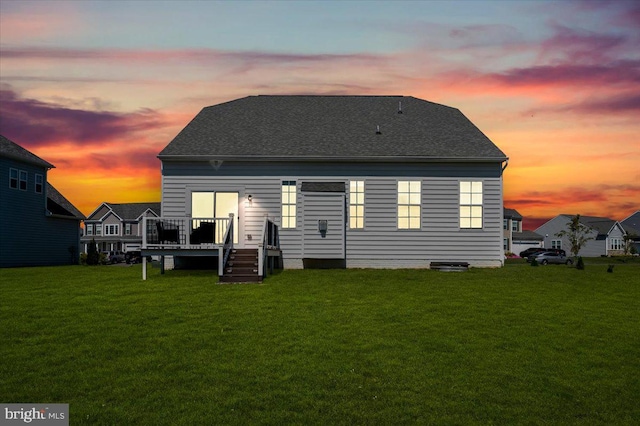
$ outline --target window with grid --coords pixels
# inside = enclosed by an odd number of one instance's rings
[[[421,181],[398,181],[398,229],[420,229],[421,223],[420,217],[421,211]]]
[[[296,228],[296,219],[297,215],[296,204],[297,200],[296,193],[296,181],[282,181],[282,228]]]
[[[350,181],[349,204],[349,225],[351,229],[360,229],[364,228],[364,181]]]
[[[25,191],[27,190],[28,174],[26,171],[22,171],[22,169],[19,173],[19,189]]]
[[[41,194],[43,193],[44,182],[44,178],[43,175],[39,174],[36,174],[35,177],[35,192]]]
[[[610,241],[610,250],[622,250],[623,248],[622,239],[620,238],[612,238]]]
[[[119,235],[119,225],[105,225],[104,235]]]
[[[131,235],[132,228],[132,224],[130,223],[126,223],[125,226],[125,235]]]
[[[473,229],[478,229],[483,227],[483,183],[480,181],[460,181],[460,228]]]
[[[562,249],[562,240],[558,239],[551,241],[551,248],[554,249]]]
[[[14,189],[18,189],[19,184],[18,183],[18,179],[19,171],[16,169],[10,169],[10,175],[9,184],[10,188]]]
[[[93,235],[94,224],[85,224],[85,229],[86,235]]]
[[[102,224],[96,224],[95,227],[95,235],[97,236],[101,236],[102,234]]]

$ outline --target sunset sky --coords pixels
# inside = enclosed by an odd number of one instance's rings
[[[49,172],[49,181],[86,215],[102,203],[160,201],[160,163],[156,156],[203,107],[250,95],[271,94],[408,95],[458,108],[511,158],[504,176],[504,206],[517,209],[526,219],[525,228],[534,229],[542,220],[562,213],[603,216],[622,220],[640,208],[640,1],[497,1],[353,2],[75,1],[0,1],[0,133],[57,166]]]

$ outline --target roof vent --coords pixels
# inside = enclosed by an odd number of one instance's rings
[[[398,112],[398,114],[403,114],[401,101],[399,101]]]
[[[380,130],[380,126],[379,125],[375,126],[377,127],[376,130],[376,134],[378,134],[378,135],[382,133]]]

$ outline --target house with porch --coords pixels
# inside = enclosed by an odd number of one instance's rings
[[[621,224],[617,221],[609,218],[590,216],[580,216],[580,223],[591,229],[587,236],[591,239],[587,241],[578,254],[579,256],[590,257],[617,255],[623,254],[624,250],[623,245],[626,232]],[[576,215],[562,214],[550,220],[537,228],[535,232],[543,236],[545,248],[556,248],[565,250],[569,255],[571,247],[567,237],[558,237],[556,234],[563,230],[566,230],[571,220]]]
[[[161,203],[115,203],[103,202],[84,220],[84,230],[81,241],[84,252],[88,253],[88,247],[92,240],[96,242],[98,251],[117,251],[128,252],[141,250],[143,230],[141,221],[145,217],[160,217]]]
[[[85,216],[55,188],[48,181],[48,171],[56,167],[32,153],[4,136],[0,135],[0,267],[11,267],[78,264],[80,248],[80,223]]]
[[[143,253],[178,257],[194,255],[218,257],[220,275],[233,275],[236,265],[228,251],[247,250],[255,260],[253,272],[262,273],[262,247],[278,248],[285,268],[322,267],[430,268],[431,262],[464,262],[473,266],[496,267],[503,265],[503,172],[509,158],[458,109],[409,96],[251,96],[205,108],[158,154],[162,164],[162,218],[147,219]]]
[[[518,254],[529,248],[536,247],[543,247],[543,237],[535,232],[522,229],[523,218],[521,214],[515,209],[504,208],[503,219],[504,248],[505,254],[507,253]]]

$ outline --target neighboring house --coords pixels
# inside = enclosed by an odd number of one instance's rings
[[[47,181],[47,172],[55,166],[30,152],[0,134],[0,267],[78,264],[80,249],[80,222],[85,216],[75,207]]]
[[[640,253],[640,211],[636,211],[636,212],[620,222],[624,229],[627,234],[633,240],[633,244],[635,248],[637,253]]]
[[[516,255],[525,250],[532,247],[543,247],[543,237],[540,235],[532,231],[522,229],[523,218],[516,210],[512,209],[504,208],[503,218],[503,246],[505,253],[509,252]]]
[[[584,216],[580,216],[580,222],[592,229],[588,235],[591,239],[587,241],[579,253],[580,256],[591,257],[614,255],[623,254],[623,239],[625,231],[620,223],[612,219],[602,217]],[[571,248],[569,241],[566,236],[562,238],[555,235],[561,231],[568,229],[568,224],[575,215],[562,214],[550,220],[535,230],[535,232],[544,236],[544,248],[559,248],[565,250],[569,255]]]
[[[99,251],[136,251],[141,249],[143,231],[142,222],[143,217],[158,217],[160,213],[161,203],[113,203],[103,202],[94,212],[90,214],[84,222],[84,231],[81,241],[85,254],[90,243],[94,238]]]
[[[461,261],[476,266],[501,266],[503,262],[503,173],[508,157],[457,109],[408,96],[250,96],[203,109],[159,155],[162,165],[162,216],[166,218],[227,217],[232,212],[236,248],[252,249],[258,247],[265,217],[272,218],[279,227],[279,239],[285,268],[320,266],[400,268],[429,267],[431,261]]]

